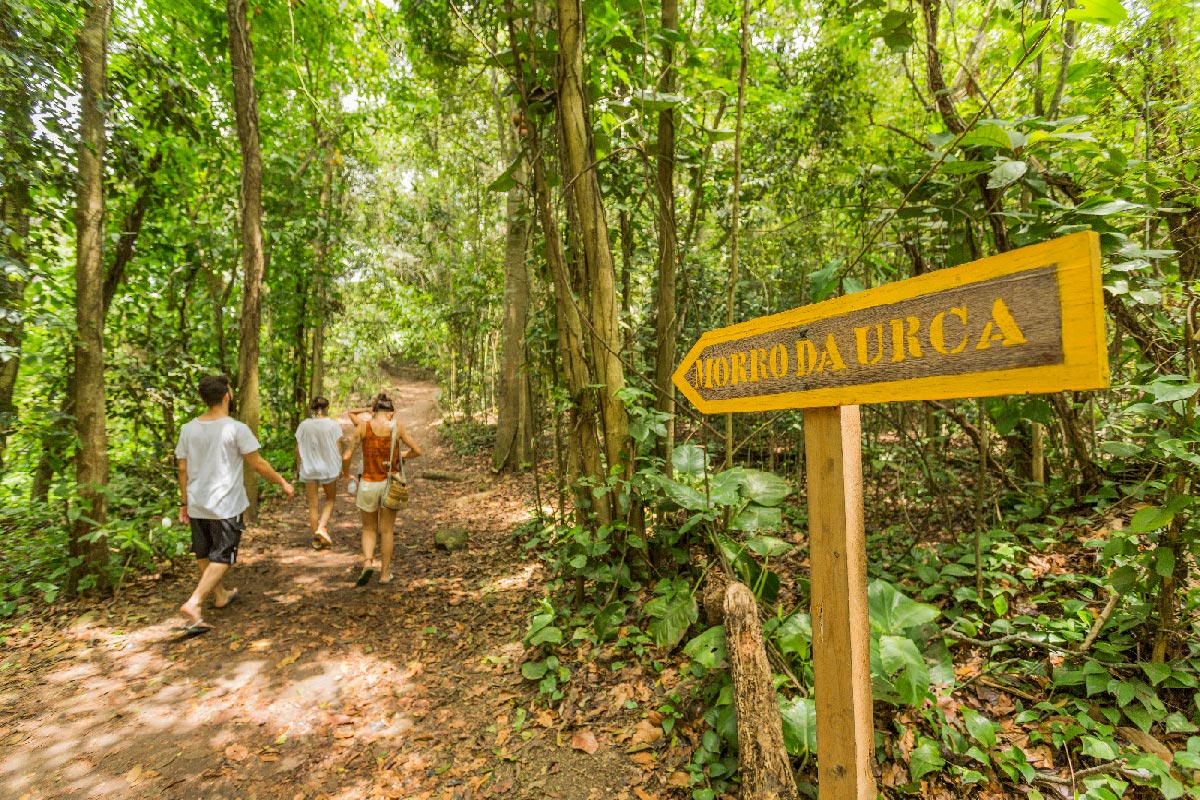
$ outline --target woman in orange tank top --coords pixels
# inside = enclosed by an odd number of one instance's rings
[[[393,421],[394,407],[392,400],[384,393],[380,393],[372,403],[372,419],[357,426],[354,437],[343,454],[343,469],[345,474],[356,445],[361,442],[363,471],[355,503],[361,513],[363,564],[355,585],[362,586],[367,584],[378,567],[380,574],[379,583],[386,584],[393,580],[392,565],[396,511],[385,507],[381,503],[385,489],[392,447],[393,426],[396,432],[397,472],[400,458],[407,460],[420,456],[423,452],[402,424]],[[381,561],[378,565],[374,557],[377,538],[379,542]],[[407,445],[407,451],[400,452]]]

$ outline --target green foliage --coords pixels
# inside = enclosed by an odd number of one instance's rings
[[[447,420],[439,427],[439,434],[449,442],[452,451],[459,456],[474,456],[490,452],[495,444],[495,426],[476,422],[471,420]]]

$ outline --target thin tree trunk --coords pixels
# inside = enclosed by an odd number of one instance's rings
[[[1078,32],[1078,24],[1075,20],[1064,19],[1062,50],[1058,74],[1054,90],[1046,114],[1049,119],[1053,120],[1058,118],[1060,112],[1066,81],[1074,53],[1077,46]],[[1067,0],[1065,8],[1069,9],[1075,5],[1071,0]]]
[[[738,92],[735,127],[734,150],[734,172],[733,181],[730,238],[731,249],[727,293],[726,324],[733,325],[735,296],[739,270],[740,218],[740,191],[742,170],[741,155],[742,136],[748,59],[749,0],[743,0],[740,19]],[[724,468],[732,468],[734,444],[732,414],[726,414],[725,427],[725,451]]]
[[[324,349],[327,307],[326,292],[332,221],[333,155],[330,145],[325,145],[321,190],[319,197],[319,213],[322,224],[314,241],[314,254],[315,258],[313,299],[314,309],[312,332],[311,370],[309,390],[309,399],[324,395]]]
[[[240,210],[243,278],[236,401],[238,418],[257,436],[260,416],[259,383],[259,366],[262,290],[264,263],[261,196],[263,173],[260,145],[258,111],[255,87],[253,53],[245,0],[226,0],[237,134],[242,157]],[[247,494],[251,502],[246,515],[251,522],[257,519],[258,507],[257,474],[248,469],[245,478]]]
[[[0,348],[5,352],[0,352],[0,477],[5,473],[4,462],[9,432],[15,427],[18,412],[12,401],[19,368],[23,334],[25,290],[29,272],[27,248],[30,225],[30,189],[25,170],[17,166],[32,164],[32,94],[30,82],[6,71],[0,89],[0,115],[5,121],[2,131],[5,152],[3,156],[4,192],[0,199],[0,218],[6,233],[0,237],[0,258],[8,262],[6,279],[0,279]],[[0,20],[0,51],[19,54],[20,50],[14,26],[15,18],[5,15]]]
[[[658,122],[656,191],[658,202],[658,293],[655,318],[656,322],[655,409],[669,416],[666,422],[666,435],[660,443],[659,453],[669,474],[674,440],[674,385],[671,378],[675,368],[677,327],[676,298],[677,236],[674,188],[675,146],[675,122],[674,109],[669,107],[659,112]],[[661,94],[673,94],[675,90],[674,43],[667,37],[662,46],[664,67],[660,84]],[[678,0],[662,0],[661,23],[663,31],[676,32],[678,27]]]
[[[530,277],[526,257],[528,242],[528,224],[525,203],[525,170],[523,164],[513,168],[513,177],[517,184],[507,192],[504,269],[503,318],[501,334],[501,352],[498,365],[497,430],[492,465],[494,471],[516,471],[532,459],[532,425],[531,410],[528,403],[529,381],[525,358],[525,333],[530,302]],[[498,93],[493,86],[493,95],[502,147],[508,162],[521,157],[520,149],[512,144]]]
[[[103,333],[104,307],[104,184],[106,81],[106,42],[111,0],[95,0],[86,10],[83,27],[78,38],[82,82],[76,226],[76,339],[73,389],[77,439],[76,478],[80,514],[72,529],[70,553],[81,562],[70,571],[69,587],[72,592],[85,588],[89,579],[104,588],[108,556],[106,538],[99,532],[107,518],[106,493],[108,473]]]

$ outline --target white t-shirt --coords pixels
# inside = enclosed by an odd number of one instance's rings
[[[209,421],[194,419],[183,425],[175,451],[176,458],[186,459],[188,479],[187,491],[189,516],[198,519],[232,519],[243,513],[249,505],[243,481],[243,457],[259,450],[259,442],[245,424],[229,416]]]
[[[314,417],[302,421],[296,431],[295,436],[299,449],[301,464],[299,476],[302,482],[326,484],[335,480],[340,476],[342,469],[341,451],[339,447],[343,434],[340,424],[335,420],[328,417]]]

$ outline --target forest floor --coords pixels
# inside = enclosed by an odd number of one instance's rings
[[[581,691],[553,711],[536,702],[536,687],[521,676],[522,639],[543,579],[541,563],[510,536],[531,509],[528,479],[491,475],[485,465],[456,458],[438,439],[434,384],[412,383],[397,388],[403,419],[427,453],[411,465],[412,502],[398,520],[394,583],[356,588],[360,528],[352,497],[341,493],[330,529],[336,544],[328,551],[311,549],[302,493],[290,501],[276,495],[265,502],[260,524],[249,528],[227,584],[241,589],[237,601],[225,609],[204,611],[214,630],[203,636],[180,640],[178,607],[192,589],[196,575],[189,567],[129,584],[116,599],[98,604],[58,604],[14,622],[0,655],[0,797],[11,798],[408,798],[412,800],[472,800],[489,797],[582,800],[680,796],[685,774],[651,769],[636,743],[648,725],[645,704],[653,688],[638,666],[574,676]],[[468,548],[451,554],[434,548],[434,534],[448,528],[468,529]],[[422,479],[432,470],[461,473],[462,481]]]

